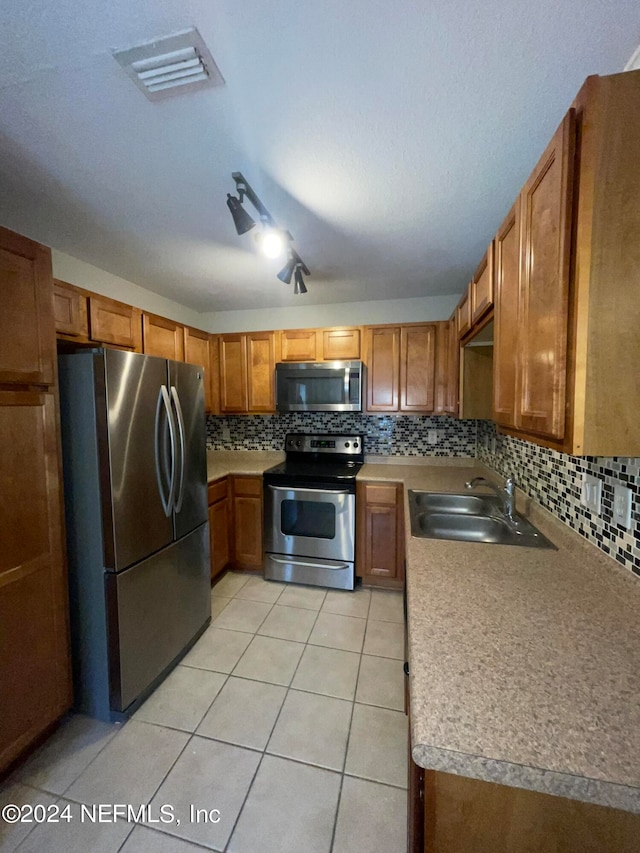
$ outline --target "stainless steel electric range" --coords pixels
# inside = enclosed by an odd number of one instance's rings
[[[363,435],[291,433],[287,435],[285,444],[286,460],[264,473],[265,515],[265,578],[275,580],[353,590],[355,581],[356,476],[364,461]]]

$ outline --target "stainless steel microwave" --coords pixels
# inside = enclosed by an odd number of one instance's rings
[[[320,363],[277,363],[276,368],[276,409],[281,412],[318,411],[337,412],[362,411],[362,395],[364,387],[364,364],[360,361],[333,361]]]

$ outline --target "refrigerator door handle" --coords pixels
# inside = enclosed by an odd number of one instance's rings
[[[175,489],[175,446],[176,442],[174,421],[171,413],[169,395],[166,387],[163,383],[160,387],[157,401],[155,423],[155,464],[158,489],[164,513],[167,518],[171,515]],[[168,494],[166,498],[163,491],[160,455],[160,415],[163,404],[165,409],[168,423],[171,448],[171,468]]]
[[[178,426],[180,441],[180,483],[177,492],[174,504],[174,512],[179,513],[182,507],[184,495],[185,479],[186,447],[185,427],[183,415],[179,397],[175,386],[171,386],[171,394],[177,416]]]

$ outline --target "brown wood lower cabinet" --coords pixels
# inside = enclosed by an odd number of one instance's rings
[[[356,574],[362,578],[364,584],[394,588],[402,588],[404,581],[404,553],[403,492],[402,485],[398,483],[383,483],[357,482],[357,532]]]
[[[208,489],[210,544],[211,578],[213,580],[224,570],[229,563],[231,558],[230,544],[231,528],[231,519],[230,504],[228,494],[228,477],[221,479],[209,484]]]
[[[420,801],[419,792],[421,781],[420,769],[410,760],[409,781],[409,853],[638,853],[640,837],[640,815],[564,798],[430,770],[424,770],[424,827],[411,820]]]
[[[263,569],[263,487],[262,476],[232,476],[234,545],[233,564],[236,569]]]

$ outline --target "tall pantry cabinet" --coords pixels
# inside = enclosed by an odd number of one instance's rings
[[[59,431],[56,380],[56,347],[53,312],[53,291],[50,250],[32,241],[0,227],[0,292],[3,300],[0,315],[0,773],[67,710],[72,702],[68,634],[68,608],[63,533]]]

